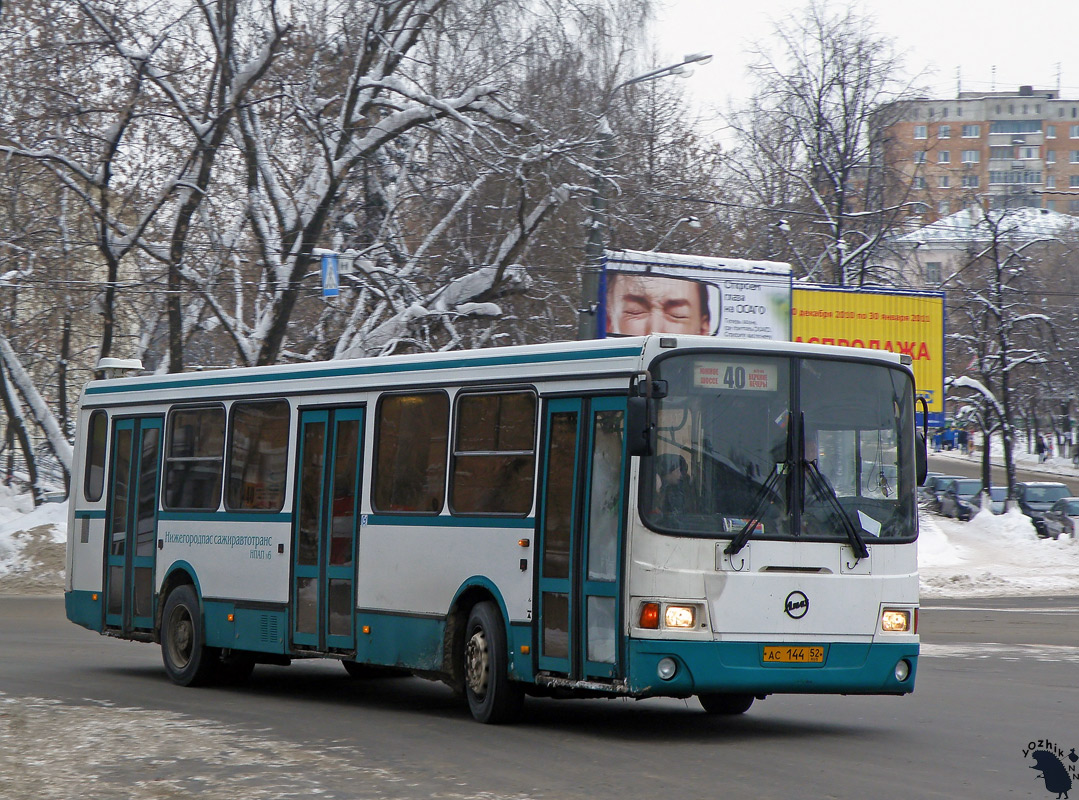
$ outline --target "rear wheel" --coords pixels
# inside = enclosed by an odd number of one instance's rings
[[[750,708],[754,701],[754,696],[750,694],[721,693],[698,694],[698,699],[705,711],[710,714],[717,715],[737,715],[745,713]]]
[[[205,646],[198,599],[192,586],[187,584],[176,587],[169,595],[163,611],[161,633],[162,656],[166,672],[172,681],[182,686],[193,686],[205,684],[214,677],[220,662],[219,650]]]
[[[518,717],[522,708],[524,695],[523,688],[517,683],[509,680],[507,668],[508,654],[505,631],[500,615],[493,603],[486,601],[473,606],[465,630],[463,654],[463,669],[465,692],[472,715],[478,722],[494,724],[509,722]]]

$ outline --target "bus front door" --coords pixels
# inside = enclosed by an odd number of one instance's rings
[[[136,417],[115,420],[113,429],[106,535],[105,595],[107,599],[104,625],[129,633],[136,630],[152,631],[154,620],[154,575],[162,421],[162,417]]]
[[[291,612],[293,644],[302,649],[348,653],[355,651],[356,545],[363,428],[363,408],[304,410],[301,415],[299,479],[296,494],[292,547],[293,575]]]
[[[579,680],[619,678],[623,673],[619,630],[625,496],[625,447],[624,426],[626,403],[624,398],[556,399],[547,402],[541,504],[538,514],[539,582],[537,665],[540,670]]]

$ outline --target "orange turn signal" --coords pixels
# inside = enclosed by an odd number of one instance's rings
[[[639,626],[646,629],[659,629],[660,607],[659,603],[649,602],[643,604],[640,611]]]

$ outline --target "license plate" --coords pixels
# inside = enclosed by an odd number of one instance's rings
[[[824,663],[824,648],[819,646],[764,646],[763,651],[763,662],[768,663]]]

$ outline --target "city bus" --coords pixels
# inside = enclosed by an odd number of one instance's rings
[[[113,377],[88,383],[80,397],[70,506],[65,603],[69,620],[110,637],[160,644],[166,674],[179,685],[246,679],[256,664],[285,665],[304,658],[338,659],[353,678],[399,672],[443,681],[462,696],[476,720],[497,724],[517,717],[525,697],[696,698],[708,714],[743,714],[757,698],[788,693],[903,695],[913,691],[919,655],[916,486],[925,467],[924,431],[915,430],[915,389],[907,355],[797,343],[649,334],[640,337],[173,374]]]

